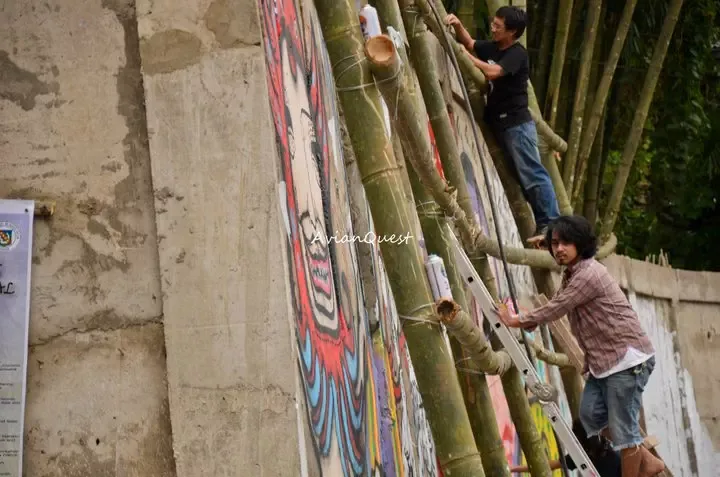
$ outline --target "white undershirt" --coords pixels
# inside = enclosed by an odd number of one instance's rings
[[[590,367],[590,371],[596,379],[602,379],[616,373],[621,372],[634,367],[650,359],[655,354],[646,354],[630,346],[622,360],[612,368],[604,373],[600,374],[595,373]]]

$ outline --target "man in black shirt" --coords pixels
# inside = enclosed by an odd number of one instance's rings
[[[548,223],[560,215],[557,200],[549,174],[542,164],[537,144],[537,132],[529,111],[527,90],[529,75],[529,59],[526,49],[517,41],[526,29],[526,13],[517,7],[505,6],[499,8],[491,24],[493,41],[474,40],[455,15],[449,14],[445,21],[455,29],[458,41],[462,43],[467,51],[475,54],[477,58],[471,56],[474,65],[480,69],[487,78],[489,83],[484,119],[491,128],[506,156],[511,159],[510,164],[534,213],[537,232],[528,241],[537,242],[543,240]]]

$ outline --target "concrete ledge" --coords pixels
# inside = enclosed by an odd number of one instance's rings
[[[707,303],[720,303],[720,273],[677,270],[618,255],[611,255],[602,262],[617,280],[623,289],[632,290],[639,294],[663,299]]]

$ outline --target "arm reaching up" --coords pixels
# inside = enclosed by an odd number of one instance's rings
[[[462,24],[460,20],[453,14],[449,14],[445,19],[445,23],[453,27],[455,31],[457,39],[465,48],[468,52],[473,53],[474,49],[475,41],[470,34]]]

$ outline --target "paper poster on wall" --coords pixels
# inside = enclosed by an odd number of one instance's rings
[[[29,322],[30,290],[34,201],[0,200],[0,477],[22,477],[23,432],[25,403]]]

